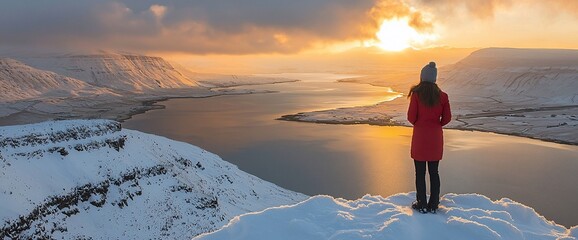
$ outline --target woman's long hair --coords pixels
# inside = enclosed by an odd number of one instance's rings
[[[441,90],[438,86],[437,84],[429,82],[423,81],[418,84],[419,85],[412,86],[409,92],[408,97],[409,98],[414,94],[418,94],[419,99],[425,106],[430,107],[436,106],[439,103],[440,99]]]

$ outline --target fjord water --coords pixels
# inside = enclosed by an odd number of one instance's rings
[[[280,121],[275,119],[285,114],[341,107],[366,105],[398,97],[387,88],[358,84],[333,82],[333,76],[319,75],[302,76],[309,81],[249,87],[253,89],[279,91],[275,93],[221,96],[208,98],[173,99],[160,103],[167,109],[151,111],[135,116],[123,123],[123,127],[147,132],[190,143],[213,152],[247,172],[285,188],[311,195],[325,194],[354,200],[366,194],[379,194],[385,196],[401,192],[414,191],[414,175],[413,162],[409,155],[411,128],[361,125],[333,125]],[[481,132],[446,130],[444,158],[440,165],[442,193],[479,193],[495,199],[506,197],[533,207],[548,219],[567,226],[578,225],[578,209],[575,204],[578,199],[578,189],[575,184],[578,179],[578,146],[571,146],[512,136]]]

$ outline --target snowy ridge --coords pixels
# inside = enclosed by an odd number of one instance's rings
[[[490,48],[476,51],[444,72],[440,81],[440,86],[450,94],[474,96],[479,97],[491,97],[499,101],[511,102],[526,101],[539,104],[578,104],[578,93],[574,90],[578,88],[578,50],[517,49],[506,49]]]
[[[54,143],[59,143],[65,141],[86,139],[88,138],[110,134],[121,131],[121,127],[120,123],[102,120],[93,120],[92,124],[80,125],[63,122],[64,128],[61,130],[56,130],[53,128],[49,128],[51,125],[47,123],[37,124],[32,125],[14,126],[3,127],[0,131],[0,147],[12,147],[12,148],[28,146],[44,145]],[[29,134],[21,135],[12,135],[11,132],[19,132],[28,133]]]
[[[259,211],[269,207],[295,203],[306,198],[302,195],[286,190],[241,171],[235,166],[222,160],[217,156],[192,145],[130,130],[122,129],[119,123],[107,120],[71,120],[0,128],[0,238],[83,238],[106,239],[114,238],[133,239],[168,238],[189,238],[204,232],[215,230],[237,215],[253,211]]]
[[[26,58],[22,60],[32,66],[42,69],[53,71],[62,75],[69,76],[84,81],[93,85],[132,92],[144,92],[159,89],[198,87],[198,85],[195,81],[188,78],[175,69],[171,64],[160,57],[156,57],[139,55],[106,53],[99,54],[75,55],[67,55],[51,57]]]
[[[8,58],[0,58],[0,90],[2,93],[2,101],[11,101],[41,97],[69,97],[83,95],[110,93],[108,90],[92,86],[80,80],[60,75],[53,72],[36,69],[16,60]]]
[[[463,66],[475,66],[489,68],[522,67],[542,67],[546,66],[555,67],[565,67],[578,65],[578,50],[564,49],[535,49],[513,48],[485,48],[473,52],[467,57],[459,61],[458,65]]]
[[[366,195],[360,199],[352,201],[325,196],[314,196],[303,202],[290,206],[273,207],[260,212],[245,214],[234,218],[228,225],[213,233],[204,234],[194,238],[198,240],[239,239],[257,240],[262,239],[307,239],[311,240],[340,239],[354,240],[359,239],[457,239],[505,239],[509,240],[536,239],[569,240],[578,238],[578,226],[568,229],[547,220],[535,212],[532,208],[505,198],[497,201],[493,201],[484,196],[475,194],[446,194],[442,199],[440,208],[437,214],[420,214],[408,207],[415,198],[415,193],[405,193],[386,197]]]

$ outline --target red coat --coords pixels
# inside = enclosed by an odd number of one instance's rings
[[[408,121],[413,125],[413,133],[411,147],[411,156],[414,160],[421,161],[438,161],[442,159],[443,151],[443,134],[442,127],[451,121],[451,113],[448,95],[441,91],[440,100],[440,104],[432,107],[427,107],[419,101],[419,98],[417,94],[412,94],[407,117]]]

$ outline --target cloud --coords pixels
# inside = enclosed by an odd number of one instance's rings
[[[220,1],[198,0],[180,0],[166,1],[161,4],[151,1],[134,0],[118,1],[59,0],[50,2],[25,0],[4,2],[0,12],[0,45],[37,45],[49,47],[107,48],[142,51],[148,50],[199,53],[229,53],[233,54],[281,52],[296,52],[314,45],[331,42],[371,38],[375,28],[370,26],[374,20],[368,13],[375,4],[375,0],[359,0],[355,1],[343,0],[296,0],[292,1],[280,0],[240,0]]]
[[[159,5],[153,4],[155,5],[151,5],[149,9],[157,19],[157,20],[161,20],[164,16],[166,14],[167,8],[166,6]]]
[[[467,16],[482,19],[486,19],[491,18],[495,15],[497,11],[506,9],[509,10],[524,10],[522,9],[516,8],[522,5],[528,4],[551,11],[552,10],[569,14],[578,17],[578,1],[574,0],[552,0],[548,1],[538,0],[470,0],[466,1],[460,0],[409,0],[416,5],[427,7],[433,11],[440,18],[451,18],[460,13],[465,12]]]
[[[470,0],[466,1],[460,0],[409,0],[415,5],[422,7],[434,13],[438,19],[453,19],[457,16],[464,14],[468,17],[472,17],[480,19],[487,19],[492,18],[497,10],[503,7],[507,7],[512,4],[512,0]]]
[[[376,25],[380,25],[384,19],[403,18],[409,18],[409,25],[413,27],[419,31],[428,31],[432,29],[433,25],[431,21],[424,18],[423,14],[410,6],[409,4],[402,0],[382,0],[377,2],[375,6],[371,9],[370,13]]]

